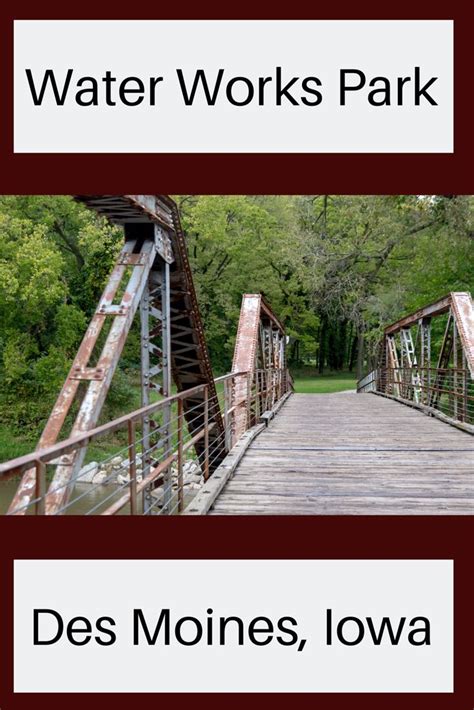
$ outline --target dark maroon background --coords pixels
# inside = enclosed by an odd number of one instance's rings
[[[374,0],[362,4],[344,1],[323,5],[305,0],[297,5],[276,4],[274,0],[246,0],[233,7],[213,0],[204,4],[183,0],[175,7],[146,0],[131,6],[105,0],[69,5],[60,0],[39,3],[26,0],[16,8],[4,1],[0,9],[0,71],[2,92],[0,126],[0,193],[137,193],[389,193],[450,194],[473,193],[473,143],[472,52],[473,40],[472,11],[466,2],[401,1],[393,5]],[[124,516],[115,518],[0,518],[1,661],[0,666],[0,710],[32,708],[102,708],[110,702],[117,708],[150,708],[164,702],[170,707],[185,707],[200,701],[209,708],[272,707],[314,707],[333,709],[356,707],[378,710],[409,708],[436,710],[472,710],[474,703],[472,691],[473,601],[472,539],[474,531],[471,517],[239,517],[132,519]],[[129,695],[12,695],[13,664],[12,573],[14,558],[161,558],[446,558],[455,560],[455,694],[406,694],[228,695],[139,695],[131,699]],[[190,155],[13,155],[12,60],[12,18],[133,19],[160,18],[455,19],[455,153],[451,155]],[[191,579],[189,593],[200,582]]]
[[[298,3],[278,3],[273,0],[243,0],[233,5],[217,0],[200,2],[181,0],[175,5],[142,0],[132,4],[109,0],[68,4],[64,0],[24,1],[14,6],[5,0],[0,10],[1,51],[0,62],[2,97],[0,160],[0,192],[21,193],[184,193],[361,193],[449,194],[474,192],[472,177],[474,107],[472,88],[473,2],[457,0],[449,3],[432,0],[401,0],[392,4],[373,0],[362,2],[343,0],[331,3],[316,3],[312,0],[304,0]],[[307,155],[162,155],[32,155],[12,155],[12,50],[14,18],[21,19],[117,19],[178,18],[373,19],[455,19],[455,153],[448,155],[413,154]]]
[[[4,710],[38,707],[61,710],[65,708],[103,708],[110,702],[110,707],[129,708],[131,701],[136,708],[168,707],[185,708],[200,702],[211,710],[250,708],[310,708],[316,705],[327,710],[357,707],[372,710],[426,709],[431,710],[472,710],[472,659],[474,582],[471,556],[472,520],[461,517],[325,517],[306,516],[167,518],[120,518],[0,518],[2,546],[1,563],[1,676],[0,707]],[[12,694],[13,675],[12,650],[13,627],[12,614],[12,570],[14,558],[120,558],[229,558],[314,558],[343,559],[376,558],[455,559],[455,694],[206,694],[194,695],[142,694],[131,699],[129,694],[104,695],[94,694]],[[199,578],[189,578],[189,596],[200,583]],[[117,668],[117,673],[127,673],[127,668]],[[100,597],[101,589],[93,591]]]

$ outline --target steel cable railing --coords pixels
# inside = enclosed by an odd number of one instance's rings
[[[235,418],[238,411],[244,412],[246,430],[258,422],[263,412],[273,407],[293,387],[287,369],[270,369],[231,373],[215,379],[217,393],[210,397],[208,384],[199,385],[147,406],[80,435],[0,465],[0,480],[21,474],[32,467],[36,472],[35,491],[27,503],[19,505],[11,514],[46,514],[49,493],[62,489],[67,491],[63,504],[53,514],[113,515],[120,514],[150,514],[167,515],[182,512],[193,496],[235,444]],[[65,482],[48,490],[49,469],[67,463],[67,455],[91,444],[109,446],[112,433],[118,445],[96,464],[91,483],[83,483],[83,469],[79,470]],[[236,378],[247,378],[247,396],[236,401]],[[142,432],[144,418],[155,418],[155,424],[146,435]],[[185,474],[186,463],[195,473]],[[92,480],[102,471],[99,481]],[[118,465],[113,461],[121,459]]]
[[[474,382],[468,369],[462,368],[425,368],[415,366],[411,367],[388,367],[375,369],[358,382],[358,392],[374,392],[388,396],[403,403],[415,406],[431,414],[440,415],[447,420],[468,427],[474,427]]]

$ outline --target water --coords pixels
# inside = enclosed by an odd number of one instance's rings
[[[82,483],[75,486],[73,493],[71,497],[71,501],[84,493],[88,493],[82,497],[71,505],[64,513],[68,515],[84,515],[94,507],[99,506],[95,512],[97,515],[125,493],[127,489],[114,484],[103,484],[96,486],[90,484]],[[18,484],[18,479],[12,479],[0,482],[0,515],[5,515],[16,491]],[[127,505],[117,514],[129,514],[129,506]]]
[[[127,486],[123,487],[115,484],[104,484],[96,485],[84,483],[76,483],[70,499],[71,505],[67,508],[64,514],[82,516],[86,515],[93,509],[91,514],[98,515],[128,491]],[[17,489],[19,479],[0,481],[0,515],[5,515]],[[177,513],[177,492],[173,491],[170,507],[172,513]],[[196,494],[185,489],[184,506],[188,505]],[[143,508],[142,504],[143,496],[139,493],[137,501],[137,514],[142,514]],[[130,508],[128,503],[116,514],[121,515],[130,515]],[[162,510],[156,505],[152,513],[159,514]],[[33,505],[27,514],[34,514]]]

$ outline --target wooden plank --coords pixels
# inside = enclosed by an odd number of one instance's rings
[[[216,499],[211,514],[342,514],[346,515],[407,514],[472,514],[474,510],[474,440],[472,436],[418,411],[387,399],[349,392],[323,395],[294,395],[285,403],[280,412],[248,447],[233,476]]]
[[[199,492],[184,511],[183,515],[205,515],[209,511],[217,497],[233,474],[248,447],[256,436],[265,428],[266,424],[262,423],[253,427],[243,434],[240,439],[213,474],[206,482]]]

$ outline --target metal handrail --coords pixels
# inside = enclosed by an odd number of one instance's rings
[[[4,480],[30,469],[35,469],[34,496],[23,505],[16,506],[10,515],[32,510],[37,514],[46,514],[48,494],[46,490],[46,465],[67,465],[67,455],[114,431],[126,429],[128,434],[128,443],[124,448],[128,453],[129,481],[118,488],[118,492],[124,488],[123,495],[111,502],[101,515],[114,515],[129,504],[131,515],[138,513],[137,499],[139,494],[154,487],[162,477],[167,486],[170,500],[172,483],[169,473],[172,464],[177,464],[178,468],[176,510],[181,513],[184,508],[183,475],[184,455],[199,442],[204,442],[202,454],[199,458],[199,464],[205,481],[211,474],[210,468],[215,458],[216,446],[223,442],[226,452],[230,451],[234,444],[233,428],[236,411],[241,408],[246,408],[246,429],[250,428],[261,413],[261,403],[264,399],[276,404],[288,390],[290,382],[286,369],[268,369],[263,382],[260,371],[249,372],[241,371],[228,373],[215,379],[214,384],[224,383],[223,397],[224,431],[218,435],[218,441],[210,439],[209,433],[214,430],[215,422],[210,421],[210,414],[218,404],[218,395],[209,396],[209,383],[198,385],[155,402],[81,434],[4,463],[0,465],[0,480]],[[148,456],[155,450],[159,457],[145,472],[141,481],[137,479],[137,446],[143,440],[137,439],[136,428],[144,419],[173,404],[177,405],[177,416],[171,420],[170,425],[176,424],[174,435],[176,442],[168,438],[168,448],[162,452],[157,450],[164,447],[158,442],[150,449],[143,449],[142,456]],[[198,417],[198,426],[187,432],[190,438],[186,440],[184,410],[186,399],[204,393],[204,414]],[[244,376],[251,383],[247,398],[234,402],[232,396],[236,378]],[[68,509],[79,499],[88,495],[89,491],[62,506],[59,513]],[[64,486],[73,487],[80,481],[79,473],[76,478],[70,479]],[[160,433],[164,427],[157,427],[154,432]],[[117,490],[107,498],[116,497]],[[102,484],[92,484],[92,490]],[[167,505],[164,512],[172,512]]]
[[[378,353],[378,367],[358,382],[357,392],[375,392],[420,409],[474,434],[474,308],[470,292],[452,292],[441,299],[405,316],[385,329]],[[443,327],[443,337],[433,342],[431,326],[434,319],[441,316],[445,318],[437,323]]]
[[[185,399],[192,395],[202,392],[208,386],[203,384],[183,391],[162,399],[145,407],[140,408],[109,422],[88,431],[55,444],[0,464],[0,480],[6,480],[23,472],[34,465],[39,460],[46,463],[66,454],[82,445],[86,445],[102,435],[118,430],[129,421],[136,421],[180,400]],[[214,380],[215,384],[238,375],[246,375],[246,372],[242,373],[229,373]]]
[[[376,368],[358,382],[357,393],[364,393],[370,392],[382,395],[399,402],[419,409],[430,415],[438,417],[470,433],[474,433],[474,381],[471,377],[469,369],[463,368],[423,368],[416,365],[410,368],[404,367],[392,367]]]

